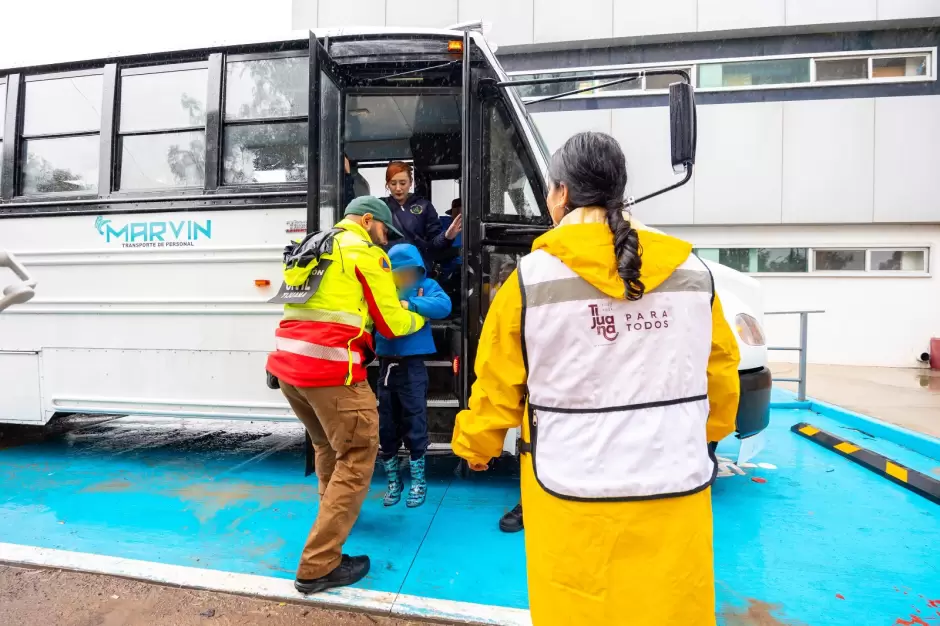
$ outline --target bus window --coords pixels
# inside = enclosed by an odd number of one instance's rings
[[[343,192],[342,180],[339,176],[343,155],[341,151],[341,119],[344,114],[340,90],[327,74],[320,72],[320,123],[319,184],[320,188],[319,201],[319,225],[322,230],[331,227],[339,218]]]
[[[308,101],[308,57],[304,54],[296,57],[262,58],[251,56],[230,56],[226,64],[223,133],[223,183],[227,185],[299,183],[307,180],[306,170]]]
[[[487,113],[485,132],[487,141],[486,186],[487,205],[483,221],[509,221],[542,222],[543,214],[530,180],[530,173],[527,169],[521,156],[522,145],[509,117],[501,103],[493,103]]]

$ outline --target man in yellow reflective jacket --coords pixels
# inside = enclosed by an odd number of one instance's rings
[[[380,246],[387,243],[389,231],[400,237],[386,203],[372,196],[362,196],[349,203],[343,220],[336,224],[315,259],[307,259],[306,275],[317,279],[305,282],[306,292],[285,307],[284,316],[276,332],[276,351],[270,354],[265,369],[277,379],[283,393],[308,432],[316,453],[316,473],[319,481],[320,507],[300,560],[295,587],[306,594],[355,583],[369,573],[369,557],[342,555],[342,547],[358,516],[372,477],[378,448],[378,419],[376,399],[366,379],[366,367],[374,356],[372,328],[389,339],[410,334],[425,326],[424,318],[401,307],[387,254]],[[297,265],[285,265],[285,284],[294,284]]]

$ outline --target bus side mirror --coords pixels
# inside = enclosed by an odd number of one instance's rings
[[[670,125],[671,141],[671,157],[674,173],[683,175],[694,164],[697,138],[697,123],[693,89],[691,84],[684,82],[670,84],[669,91]]]

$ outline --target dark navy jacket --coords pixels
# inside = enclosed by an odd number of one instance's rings
[[[422,275],[416,283],[406,290],[399,290],[399,298],[409,302],[409,309],[428,319],[445,319],[451,312],[452,304],[449,297],[436,281],[426,276],[418,250],[414,246],[406,244],[396,244],[389,252],[393,272],[410,267],[419,268]],[[391,340],[385,338],[376,332],[376,353],[382,357],[402,357],[434,354],[436,351],[430,323],[426,325],[415,333]]]
[[[383,199],[391,211],[396,226],[404,235],[403,243],[409,243],[415,246],[419,251],[427,269],[431,269],[435,251],[447,250],[452,244],[451,240],[446,239],[439,215],[430,201],[413,195],[408,196],[404,206],[399,205],[395,197],[389,196]]]

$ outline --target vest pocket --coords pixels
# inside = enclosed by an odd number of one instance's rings
[[[705,421],[707,417],[707,400],[691,400],[676,404],[649,406],[645,408],[583,411],[538,407],[529,409],[529,424],[533,470],[540,487],[558,498],[581,501],[627,501],[681,496],[697,492],[710,485],[716,473],[716,465],[708,450],[705,434]]]

